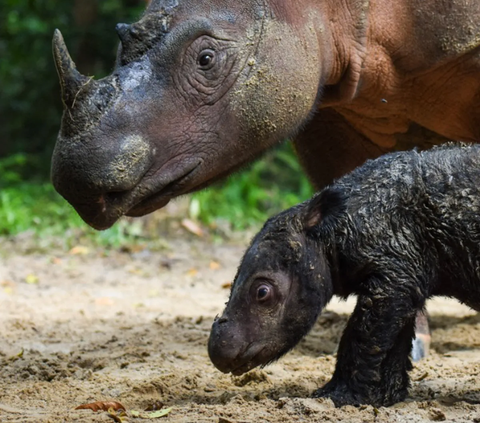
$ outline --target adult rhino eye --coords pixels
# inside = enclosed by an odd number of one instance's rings
[[[198,58],[198,65],[199,63],[201,69],[206,70],[210,69],[213,65],[214,63],[215,53],[213,50],[207,49],[208,50],[203,50],[200,54]]]
[[[265,301],[269,299],[271,295],[271,289],[269,286],[265,285],[260,285],[257,289],[257,293],[256,297],[257,301],[261,302]]]

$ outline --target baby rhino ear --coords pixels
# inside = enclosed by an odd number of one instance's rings
[[[304,226],[306,230],[311,229],[320,224],[328,224],[338,215],[345,211],[346,207],[346,197],[340,190],[329,187],[316,194],[309,202],[304,219]]]
[[[316,194],[309,202],[307,209],[304,216],[304,228],[308,230],[316,226],[320,223],[322,215],[321,210],[321,200],[320,198],[321,194]]]

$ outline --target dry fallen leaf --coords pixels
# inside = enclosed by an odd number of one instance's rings
[[[11,294],[14,292],[15,284],[12,282],[8,280],[2,280],[4,281],[0,281],[0,286],[3,287],[3,290],[5,294]]]
[[[119,410],[118,415],[117,413],[113,408],[109,408],[107,415],[110,418],[115,422],[118,423],[122,423],[128,421],[127,418],[127,414],[126,416],[125,410]]]
[[[72,248],[69,252],[69,254],[74,255],[87,255],[89,252],[89,248],[84,246],[80,246],[80,245]]]
[[[122,246],[121,249],[122,252],[131,253],[139,253],[145,250],[146,249],[145,245],[135,244],[129,244],[131,245]]]
[[[112,298],[106,297],[99,297],[95,299],[95,304],[101,306],[111,306],[115,304],[115,302]]]
[[[33,274],[30,274],[26,276],[25,280],[27,284],[37,284],[39,281],[39,277]]]
[[[197,275],[198,274],[198,270],[194,268],[190,269],[186,274],[188,276],[192,277]]]
[[[159,290],[157,289],[153,289],[148,292],[148,297],[152,298],[157,297],[159,297],[161,294]]]
[[[146,274],[144,270],[141,268],[136,267],[128,269],[128,272],[135,275],[140,276],[145,276]]]
[[[83,404],[75,408],[76,410],[87,409],[97,412],[98,411],[104,411],[108,412],[110,409],[114,411],[125,410],[127,409],[120,403],[116,401],[110,401],[106,402],[102,401],[98,401],[93,403]]]
[[[166,409],[160,410],[146,414],[146,417],[151,419],[163,417],[168,415],[172,409],[173,408],[168,408]]]
[[[219,263],[215,261],[211,261],[209,265],[209,268],[212,270],[217,270],[221,267]]]
[[[221,288],[226,289],[228,289],[232,287],[232,282],[226,282],[222,284],[221,287]]]
[[[200,237],[204,235],[203,229],[197,224],[191,220],[189,219],[183,219],[181,223],[183,227],[189,231],[190,232]]]

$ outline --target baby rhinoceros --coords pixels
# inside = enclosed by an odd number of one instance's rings
[[[424,308],[426,299],[439,295],[453,297],[480,311],[480,146],[450,145],[423,152],[414,151],[389,154],[366,163],[319,193],[312,199],[283,212],[269,220],[253,240],[239,267],[225,311],[213,324],[208,347],[211,360],[219,370],[239,375],[255,367],[273,362],[295,346],[311,329],[321,311],[333,296],[358,295],[358,301],[340,341],[335,371],[331,381],[314,393],[314,397],[330,397],[337,406],[347,404],[391,405],[406,398],[409,382],[410,356],[416,313]]]

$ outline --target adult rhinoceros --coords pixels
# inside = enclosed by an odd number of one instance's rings
[[[108,228],[122,215],[139,216],[164,206],[170,199],[206,186],[253,160],[262,152],[286,138],[292,138],[305,169],[314,184],[320,187],[366,160],[391,150],[416,146],[424,147],[450,139],[478,142],[480,134],[480,1],[452,0],[153,0],[141,19],[132,25],[118,24],[117,31],[121,40],[117,62],[112,75],[97,81],[79,73],[69,55],[59,30],[54,35],[54,55],[60,79],[65,110],[53,158],[52,175],[54,186],[76,209],[86,222],[98,230]]]

